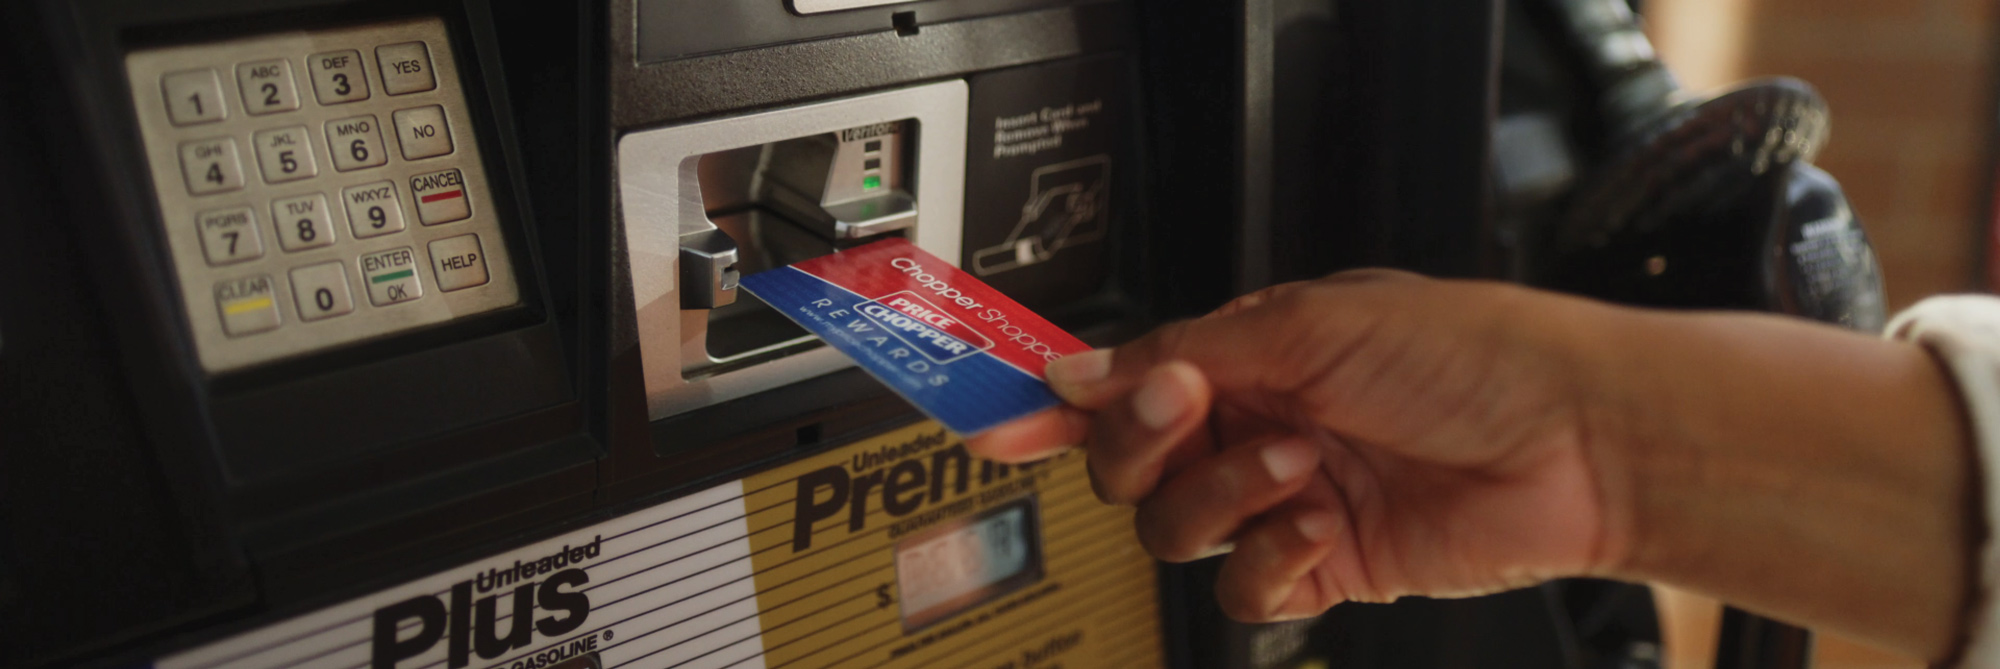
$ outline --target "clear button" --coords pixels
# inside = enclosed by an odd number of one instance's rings
[[[267,331],[278,327],[281,321],[274,295],[275,291],[271,277],[265,275],[223,281],[216,284],[214,292],[225,333],[233,337]]]

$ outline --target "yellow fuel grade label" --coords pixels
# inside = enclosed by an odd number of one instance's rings
[[[980,667],[989,669],[1059,667],[1137,667],[1162,665],[1155,566],[1135,541],[1129,509],[1102,505],[1091,492],[1081,454],[1073,453],[1026,466],[1007,466],[970,457],[956,436],[929,421],[751,476],[745,483],[752,527],[766,529],[751,536],[767,667]]]

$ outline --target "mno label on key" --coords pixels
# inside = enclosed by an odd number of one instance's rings
[[[337,135],[341,137],[346,137],[352,135],[372,132],[372,124],[366,117],[358,120],[344,122],[340,122],[333,126]]]

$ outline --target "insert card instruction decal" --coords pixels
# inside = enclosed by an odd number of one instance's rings
[[[983,283],[903,239],[896,237],[743,278],[741,286],[851,358],[866,370],[958,434],[970,436],[1007,421],[1060,403],[1040,374],[1046,363],[1089,347]]]

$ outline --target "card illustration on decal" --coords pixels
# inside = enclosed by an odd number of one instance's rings
[[[1065,247],[1099,240],[1105,235],[1108,226],[1111,159],[1108,155],[1100,154],[1041,167],[1032,171],[1027,201],[1023,204],[1020,221],[1003,243],[975,251],[973,272],[981,276],[989,276],[1048,260]]]

